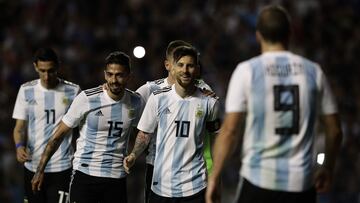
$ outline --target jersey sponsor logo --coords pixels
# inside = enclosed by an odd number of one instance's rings
[[[26,98],[26,102],[30,105],[37,105],[37,101],[34,99],[29,99],[31,100],[27,99]]]
[[[164,111],[165,114],[171,114],[171,112],[169,108],[167,107]]]
[[[99,110],[96,114],[95,112],[95,116],[104,116],[101,110]]]

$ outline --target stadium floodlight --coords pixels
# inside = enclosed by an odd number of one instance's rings
[[[144,47],[140,46],[137,46],[133,49],[133,53],[136,58],[143,58],[145,55],[145,51]]]

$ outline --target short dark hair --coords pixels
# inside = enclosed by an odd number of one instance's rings
[[[193,46],[189,43],[182,40],[173,40],[175,41],[171,41],[168,45],[166,51],[166,58],[170,58],[168,57],[172,56],[173,51],[178,47],[182,46],[186,46],[191,47]]]
[[[118,64],[124,66],[127,70],[129,72],[131,71],[130,58],[128,55],[123,52],[119,51],[115,51],[111,53],[105,58],[105,68],[110,64]]]
[[[40,48],[35,52],[33,62],[37,64],[38,61],[49,61],[54,62],[57,67],[59,63],[59,61],[58,57],[56,53],[53,49],[46,47],[42,47],[44,48]]]
[[[282,7],[278,5],[271,5],[263,8],[260,12],[259,16],[257,20],[256,28],[260,33],[264,39],[265,41],[276,42],[287,42],[289,38],[291,33],[291,29],[290,18],[287,11]]]
[[[175,62],[179,61],[182,57],[186,56],[190,56],[194,58],[196,65],[200,64],[199,63],[199,53],[194,47],[184,46],[179,46],[181,47],[177,47],[173,52],[173,56],[174,62]]]

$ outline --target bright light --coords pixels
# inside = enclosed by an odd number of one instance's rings
[[[137,46],[133,49],[133,53],[136,58],[143,58],[145,55],[145,51],[144,47],[140,46]]]
[[[317,163],[321,165],[323,164],[325,158],[325,154],[323,153],[319,153],[317,156]]]

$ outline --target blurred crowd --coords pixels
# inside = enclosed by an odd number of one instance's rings
[[[322,197],[324,201],[337,203],[344,202],[360,203],[360,79],[360,62],[357,58],[360,51],[360,0],[311,0],[297,1],[245,0],[241,1],[223,0],[170,1],[166,0],[149,1],[143,0],[96,0],[92,1],[80,0],[14,0],[10,1],[0,0],[0,155],[0,202],[21,202],[22,184],[22,166],[16,162],[12,132],[14,121],[11,116],[18,89],[23,82],[38,78],[32,64],[32,57],[35,50],[42,46],[50,46],[56,50],[61,60],[61,68],[60,75],[67,80],[78,83],[83,90],[103,83],[103,63],[107,54],[115,50],[121,50],[131,55],[134,77],[128,88],[134,90],[145,82],[163,77],[167,74],[163,65],[167,44],[172,40],[181,39],[192,43],[201,53],[202,76],[224,103],[228,80],[237,63],[261,53],[254,34],[257,13],[262,6],[271,3],[279,3],[289,10],[293,23],[293,33],[290,50],[318,62],[323,68],[328,77],[338,102],[344,131],[344,138],[335,176],[333,192]],[[236,179],[238,164],[230,164],[224,179],[232,185]],[[146,49],[145,58],[137,59],[132,54],[133,48],[140,45]],[[238,159],[238,155],[234,155],[235,163]]]

